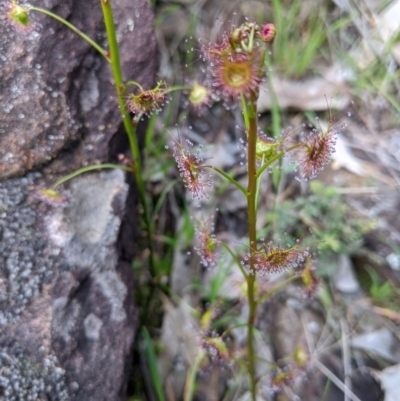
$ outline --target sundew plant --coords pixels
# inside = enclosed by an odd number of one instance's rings
[[[284,130],[278,138],[270,138],[259,129],[258,124],[257,101],[261,85],[266,73],[266,53],[273,51],[273,43],[275,35],[279,34],[271,22],[260,25],[247,21],[237,27],[235,25],[230,32],[225,32],[220,43],[203,44],[201,50],[201,61],[206,64],[206,84],[195,83],[188,98],[198,110],[202,106],[201,98],[208,107],[210,99],[217,99],[230,109],[238,105],[242,110],[245,132],[240,145],[244,153],[247,166],[247,187],[244,186],[222,170],[204,162],[201,156],[201,149],[197,148],[188,140],[176,139],[172,147],[174,156],[183,182],[195,201],[208,199],[207,188],[213,185],[210,170],[220,174],[240,191],[247,200],[248,243],[246,255],[237,255],[211,232],[207,234],[204,230],[197,230],[200,245],[197,249],[204,266],[215,266],[213,255],[219,242],[235,258],[246,283],[246,296],[249,309],[247,325],[247,359],[245,363],[248,373],[251,399],[256,401],[257,385],[260,379],[256,373],[256,357],[254,347],[254,327],[257,308],[267,297],[257,295],[256,281],[258,277],[291,269],[297,269],[302,277],[307,293],[311,294],[315,289],[317,281],[313,273],[312,253],[309,247],[302,246],[300,240],[293,246],[267,241],[262,237],[259,241],[256,229],[258,197],[261,176],[266,173],[283,158],[289,158],[291,163],[296,163],[297,180],[306,180],[314,178],[331,159],[338,133],[338,125],[330,115],[327,128],[323,129],[319,124],[306,133],[302,132],[297,139],[291,129]]]
[[[188,101],[198,113],[216,101],[222,102],[228,109],[240,107],[243,115],[243,135],[240,145],[247,168],[247,185],[242,185],[230,174],[214,166],[202,158],[202,149],[187,139],[174,136],[170,149],[183,183],[195,202],[208,201],[208,188],[213,186],[213,175],[219,174],[242,193],[247,205],[247,229],[248,239],[245,253],[238,254],[214,234],[207,224],[199,224],[196,229],[200,244],[195,248],[203,265],[211,269],[215,266],[216,250],[222,246],[231,254],[243,276],[248,306],[247,333],[247,351],[243,362],[248,374],[248,386],[252,401],[256,401],[257,387],[261,378],[257,377],[254,335],[257,308],[270,294],[260,295],[257,289],[257,278],[295,268],[297,273],[291,279],[301,277],[309,295],[315,290],[317,281],[313,273],[312,250],[298,241],[293,245],[285,245],[261,238],[256,231],[259,190],[262,175],[270,173],[272,167],[285,158],[296,165],[296,179],[301,180],[313,179],[330,160],[338,133],[338,124],[330,115],[327,127],[323,129],[319,123],[308,131],[298,134],[290,129],[285,129],[279,137],[272,138],[260,131],[258,124],[257,102],[261,83],[266,77],[266,55],[273,51],[274,37],[279,34],[272,23],[257,24],[247,20],[225,32],[218,43],[201,43],[199,64],[206,75],[205,83],[196,81],[189,87],[170,87],[162,80],[153,88],[144,88],[136,81],[123,81],[110,0],[101,0],[101,4],[107,33],[109,49],[104,49],[68,22],[46,10],[35,7],[24,9],[12,1],[9,8],[9,22],[25,30],[29,25],[29,12],[42,12],[56,19],[74,31],[95,48],[108,62],[114,75],[117,104],[121,111],[122,119],[129,141],[132,156],[132,160],[125,160],[119,165],[108,164],[85,167],[61,179],[51,188],[43,192],[43,196],[57,197],[56,187],[79,174],[100,168],[121,168],[135,175],[143,211],[142,216],[147,232],[150,272],[154,278],[156,272],[152,240],[152,206],[146,193],[138,142],[135,129],[138,120],[162,109],[168,95],[171,91],[184,89],[189,92]],[[222,358],[229,355],[222,337],[206,337],[204,352],[210,352]]]

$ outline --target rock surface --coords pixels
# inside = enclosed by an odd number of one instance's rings
[[[30,12],[33,26],[29,32],[21,33],[3,20],[0,26],[0,110],[4,117],[0,121],[0,178],[23,175],[25,171],[36,169],[54,159],[59,169],[70,171],[72,161],[78,165],[107,158],[110,140],[120,124],[120,115],[116,111],[117,104],[109,65],[101,55],[77,35],[58,22],[42,14]],[[146,88],[154,83],[157,62],[155,37],[153,31],[153,17],[148,0],[124,1],[115,2],[113,9],[117,27],[117,34],[120,43],[121,61],[125,78],[134,78]],[[65,18],[103,46],[107,45],[103,28],[101,8],[96,0],[81,2],[70,0],[65,1],[53,0],[37,0],[30,3],[51,10]],[[59,156],[61,152],[72,145],[74,149],[73,154]],[[4,15],[8,2],[0,4],[0,14]],[[68,163],[64,163],[64,157],[68,157]]]
[[[37,400],[112,401],[125,399],[132,345],[136,324],[136,313],[133,300],[133,278],[130,262],[135,251],[133,245],[136,196],[134,187],[128,184],[122,170],[111,170],[93,173],[76,178],[61,191],[66,201],[60,205],[47,204],[35,196],[38,188],[49,186],[55,179],[84,165],[115,160],[117,153],[127,152],[127,143],[121,125],[111,74],[106,60],[85,42],[59,23],[41,14],[30,13],[34,26],[25,32],[18,32],[3,18],[0,22],[0,385],[0,400]],[[157,65],[157,58],[152,11],[148,0],[122,0],[112,4],[121,50],[121,61],[125,78],[138,80],[145,88],[154,84]],[[65,18],[106,48],[106,43],[100,5],[94,0],[80,2],[73,0],[32,0],[30,4],[49,9]],[[1,2],[0,13],[3,17],[10,4]]]

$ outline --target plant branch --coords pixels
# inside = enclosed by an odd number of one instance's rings
[[[107,163],[109,164],[104,164],[92,165],[81,168],[61,178],[54,183],[52,187],[54,189],[60,185],[84,173],[96,170],[105,169],[120,169],[125,171],[132,172],[132,168],[122,165]]]
[[[180,90],[191,90],[192,88],[188,86],[174,86],[172,87],[171,87],[165,90],[164,93],[169,93]]]
[[[143,91],[143,87],[137,82],[132,80],[130,80],[126,82],[125,85],[126,88],[132,85],[132,86],[136,86],[137,87],[142,91]]]
[[[100,0],[101,4],[107,35],[110,52],[110,59],[111,67],[115,83],[116,94],[124,126],[128,136],[131,151],[133,155],[135,167],[135,176],[139,194],[139,198],[142,205],[148,240],[148,245],[150,252],[150,272],[153,278],[156,274],[154,258],[154,249],[152,239],[152,234],[150,214],[145,191],[145,184],[143,179],[140,152],[135,127],[132,122],[124,100],[126,87],[123,81],[122,72],[120,62],[119,52],[111,5],[111,0]]]
[[[261,297],[256,301],[257,306],[259,305],[269,298],[275,293],[286,286],[286,285],[295,280],[299,278],[298,276],[294,275],[289,278],[281,283],[277,285],[269,291],[267,292]]]
[[[248,194],[248,193],[244,187],[237,181],[228,174],[219,168],[211,165],[203,165],[200,167],[210,168],[216,171],[225,178],[238,188],[247,198]]]
[[[297,148],[298,148],[304,145],[301,144],[296,144],[281,152],[276,154],[275,156],[268,160],[268,162],[264,164],[260,168],[257,172],[256,177],[259,178],[260,176],[266,168],[267,168],[277,160],[282,157],[285,153]]]
[[[247,148],[248,154],[248,186],[247,190],[248,194],[247,199],[248,222],[250,257],[249,268],[249,273],[247,276],[247,294],[249,307],[247,345],[248,359],[248,368],[250,379],[250,389],[252,401],[256,401],[256,374],[255,367],[256,363],[255,359],[254,340],[254,327],[257,305],[255,301],[255,287],[256,273],[254,263],[254,255],[257,250],[256,223],[257,216],[256,211],[257,174],[256,167],[256,153],[257,129],[256,95],[253,93],[251,97],[245,105],[244,111],[244,117],[248,122],[248,144]]]
[[[259,178],[263,172],[267,168],[277,160],[283,156],[284,154],[284,152],[281,152],[277,154],[260,167],[256,174],[256,177]]]
[[[108,56],[106,51],[98,44],[94,41],[88,36],[77,28],[72,24],[66,20],[56,14],[52,13],[52,12],[45,9],[39,7],[31,6],[28,10],[36,11],[44,14],[58,21],[70,29],[75,33],[78,35],[88,43],[94,48],[104,57],[105,57],[108,62],[110,62],[110,58]]]
[[[200,364],[204,358],[205,356],[205,352],[201,350],[200,350],[197,355],[194,362],[193,366],[190,368],[189,373],[186,380],[184,392],[184,401],[192,401],[195,389],[195,381],[196,377]]]
[[[239,259],[233,252],[227,244],[221,241],[220,240],[221,245],[228,251],[238,266],[242,273],[245,279],[247,278],[247,274],[244,269],[239,260]]]

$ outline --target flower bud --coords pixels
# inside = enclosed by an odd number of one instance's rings
[[[239,44],[242,39],[243,41],[243,34],[241,26],[240,28],[237,28],[231,33],[230,38],[231,43],[238,44]]]
[[[14,3],[13,2],[12,8],[9,14],[9,16],[12,20],[14,22],[18,24],[18,25],[22,25],[23,27],[27,27],[29,24],[29,20],[28,11],[20,6]]]
[[[293,359],[295,363],[299,366],[304,366],[308,361],[308,356],[304,349],[300,346],[297,346],[293,353]]]
[[[34,198],[35,198],[51,206],[56,207],[64,207],[68,204],[66,197],[61,195],[60,193],[55,190],[51,188],[39,188],[32,192],[33,199]]]
[[[210,105],[211,101],[211,91],[206,87],[196,82],[195,82],[189,94],[189,101],[194,108],[195,109],[199,112],[204,108]]]
[[[256,155],[259,160],[260,160],[264,159],[264,161],[268,161],[269,159],[275,155],[278,148],[278,143],[272,138],[270,138],[265,135],[259,135],[257,139],[256,146]]]
[[[201,323],[201,328],[203,331],[207,331],[210,330],[211,324],[214,317],[214,311],[213,309],[209,309],[202,315],[200,323]]]
[[[267,24],[262,25],[258,33],[259,38],[263,41],[267,43],[269,43],[273,42],[274,39],[276,34],[276,30],[274,24],[270,23],[265,23]]]

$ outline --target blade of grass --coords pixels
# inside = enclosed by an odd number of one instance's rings
[[[143,326],[142,333],[146,347],[146,352],[148,365],[151,378],[157,397],[158,401],[165,401],[164,393],[163,392],[162,383],[160,375],[157,364],[157,360],[153,344],[147,329]]]
[[[196,357],[195,361],[192,367],[190,368],[189,373],[186,380],[185,386],[184,397],[184,401],[192,401],[194,393],[195,387],[195,381],[197,373],[199,366],[205,355],[204,351],[200,351]]]
[[[175,179],[168,183],[168,184],[163,190],[160,195],[156,204],[150,221],[151,229],[154,230],[155,222],[156,219],[159,211],[165,199],[165,198],[171,189],[177,184],[178,181],[179,180]]]

